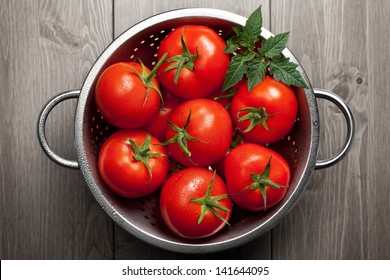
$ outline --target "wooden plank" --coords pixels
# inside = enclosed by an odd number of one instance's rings
[[[1,130],[0,155],[3,162],[0,166],[0,259],[170,259],[218,259],[390,259],[390,227],[387,212],[390,201],[387,174],[390,168],[389,155],[388,121],[390,83],[387,63],[390,59],[387,48],[390,39],[382,34],[386,34],[390,3],[386,1],[305,1],[301,0],[289,1],[246,1],[238,5],[236,1],[209,0],[206,6],[232,11],[247,17],[259,4],[263,4],[264,26],[274,32],[291,31],[289,46],[302,64],[314,86],[332,90],[347,100],[354,114],[357,127],[354,145],[347,157],[340,164],[325,170],[315,171],[305,193],[294,209],[272,232],[242,247],[217,254],[201,255],[185,255],[164,251],[140,241],[113,224],[91,196],[80,172],[61,167],[50,161],[39,147],[36,135],[36,124],[40,110],[49,99],[61,91],[80,88],[85,77],[96,58],[111,41],[129,26],[156,13],[180,7],[205,6],[203,1],[115,1],[114,10],[111,1],[33,1],[1,1],[0,6],[0,28],[3,32],[0,41],[0,126]],[[75,158],[73,144],[73,123],[76,100],[59,105],[50,115],[47,125],[48,139],[54,150],[68,159]],[[321,143],[319,157],[324,158],[334,154],[341,145],[345,134],[344,120],[337,108],[319,100],[321,123]]]
[[[261,4],[264,18],[263,21],[265,27],[269,28],[269,1],[250,1],[240,2],[229,0],[213,0],[207,1],[207,5],[202,0],[182,1],[160,1],[156,0],[150,1],[124,0],[114,2],[114,33],[116,37],[128,28],[140,21],[155,14],[173,9],[189,7],[199,7],[216,8],[237,13],[247,17],[253,11]],[[238,259],[266,259],[270,258],[271,254],[270,250],[271,246],[269,233],[248,244],[236,249],[229,250],[225,252],[205,255],[192,255],[178,254],[160,249],[147,244],[135,238],[120,228],[116,226],[115,235],[115,258],[120,259],[173,259],[177,258],[184,259]]]
[[[263,23],[264,27],[269,28],[269,0],[263,0],[259,1],[253,0],[248,0],[244,2],[240,2],[232,0],[212,0],[208,1],[198,0],[177,0],[165,1],[151,0],[147,1],[127,0],[114,1],[114,33],[116,37],[133,25],[149,17],[159,13],[175,9],[186,8],[193,8],[197,7],[206,8],[212,8],[224,10],[236,13],[243,16],[247,17],[257,8],[261,5],[263,13]]]
[[[362,164],[362,189],[363,239],[363,256],[367,259],[390,259],[390,219],[387,214],[390,203],[390,192],[388,176],[390,168],[390,143],[388,126],[389,122],[388,115],[390,111],[390,83],[389,79],[390,71],[388,64],[390,60],[390,53],[387,47],[390,43],[390,37],[383,34],[388,34],[388,16],[390,12],[390,2],[382,0],[367,4],[366,27],[366,37],[365,41],[367,50],[367,72],[360,76],[359,83],[367,88],[365,102],[359,107],[359,112],[364,118],[362,125],[363,149],[357,153],[356,161],[358,158]]]
[[[271,24],[273,32],[291,31],[289,46],[303,66],[312,82],[313,86],[331,90],[345,99],[352,109],[356,123],[356,136],[354,144],[348,155],[343,161],[328,169],[315,172],[306,191],[296,207],[273,232],[273,256],[277,259],[388,259],[390,255],[390,220],[385,213],[390,201],[390,195],[387,180],[384,175],[389,171],[389,150],[388,130],[383,128],[388,121],[384,113],[389,110],[389,69],[385,64],[389,59],[389,53],[386,46],[390,43],[389,38],[381,35],[387,33],[387,15],[390,11],[390,3],[386,1],[305,1],[301,0],[291,1],[278,0],[272,1]],[[319,100],[321,127],[321,133],[319,158],[328,157],[338,151],[342,144],[345,136],[345,123],[341,114],[336,107]]]
[[[0,155],[2,162],[0,166],[0,207],[1,211],[0,250],[0,259],[109,259],[113,257],[113,225],[94,200],[88,189],[80,172],[61,167],[49,160],[39,145],[36,132],[38,116],[45,103],[56,94],[66,90],[80,88],[84,78],[98,55],[112,39],[112,8],[111,1],[36,1],[1,1],[0,26],[2,33],[0,40],[0,82],[2,89],[0,97],[0,126],[1,130]],[[50,115],[46,128],[48,140],[53,149],[66,158],[75,159],[73,142],[74,115],[76,100],[60,104]]]

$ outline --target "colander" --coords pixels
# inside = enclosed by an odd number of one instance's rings
[[[294,88],[298,101],[298,115],[294,126],[290,134],[277,143],[269,146],[283,155],[291,167],[292,179],[285,198],[275,207],[264,212],[253,213],[242,210],[237,207],[234,208],[230,224],[215,235],[204,239],[190,240],[177,237],[163,223],[159,210],[159,195],[158,191],[146,197],[135,199],[126,199],[120,197],[108,189],[99,174],[97,166],[98,153],[101,145],[116,129],[106,122],[97,109],[94,97],[95,85],[99,76],[109,65],[121,61],[132,61],[139,58],[150,68],[156,63],[157,49],[160,41],[171,31],[178,26],[186,24],[206,25],[213,29],[225,40],[232,34],[232,25],[245,25],[246,18],[236,14],[222,10],[203,8],[189,8],[165,12],[151,17],[131,27],[112,42],[96,61],[87,76],[80,90],[66,91],[56,96],[45,105],[40,115],[38,123],[38,135],[40,143],[47,156],[62,166],[80,169],[91,192],[99,204],[116,223],[135,236],[144,241],[167,250],[185,253],[205,253],[223,250],[239,246],[254,239],[267,232],[273,227],[291,210],[303,193],[314,170],[330,166],[341,160],[351,146],[354,135],[354,121],[352,113],[346,103],[334,93],[319,89],[313,89],[303,69],[290,51],[286,48],[282,54],[299,65],[298,69],[309,86],[309,89]],[[45,122],[50,111],[59,103],[70,98],[78,99],[75,115],[75,146],[77,154],[77,161],[65,159],[53,151],[48,144],[45,135]],[[316,98],[326,99],[337,105],[346,119],[347,133],[344,145],[336,155],[326,160],[316,160],[319,143],[320,122]],[[263,28],[261,35],[265,38],[272,36],[270,32]]]

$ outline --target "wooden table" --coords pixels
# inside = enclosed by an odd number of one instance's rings
[[[248,1],[217,0],[201,1],[119,0],[75,1],[19,1],[11,0],[0,3],[0,126],[1,130],[0,153],[2,161],[0,171],[0,259],[215,259],[390,259],[390,187],[388,173],[390,166],[389,114],[390,110],[390,64],[388,17],[390,13],[390,1],[347,0],[343,1],[298,0]],[[50,98],[63,91],[80,88],[89,70],[100,53],[124,30],[143,19],[160,12],[182,7],[212,7],[247,16],[261,4],[265,27],[275,33],[290,31],[289,47],[302,64],[314,87],[332,90],[346,100],[353,112],[356,122],[355,142],[347,157],[335,166],[315,172],[304,194],[296,206],[279,225],[258,239],[238,248],[219,253],[206,255],[182,255],[156,248],[135,238],[113,223],[96,202],[88,189],[80,171],[63,168],[48,159],[40,147],[37,137],[37,120],[41,109]],[[50,115],[47,125],[47,135],[52,148],[66,158],[75,158],[73,125],[76,100],[60,104]],[[321,134],[319,158],[326,158],[337,152],[344,140],[346,128],[342,113],[334,106],[320,100]]]

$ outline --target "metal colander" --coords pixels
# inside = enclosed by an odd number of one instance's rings
[[[234,207],[230,225],[215,235],[204,239],[188,240],[174,235],[164,224],[159,211],[159,191],[140,199],[125,199],[112,192],[105,184],[99,174],[97,165],[99,150],[102,144],[116,129],[106,122],[96,107],[94,96],[96,82],[101,73],[111,64],[122,61],[132,61],[140,58],[150,69],[156,62],[159,42],[176,27],[186,24],[205,25],[213,29],[225,40],[232,34],[232,25],[245,25],[246,18],[229,12],[214,9],[192,8],[171,11],[153,16],[133,26],[111,43],[94,64],[86,78],[81,90],[64,92],[51,99],[41,112],[38,125],[38,134],[41,145],[48,156],[56,162],[66,167],[80,168],[89,188],[99,204],[114,221],[130,233],[147,242],[165,249],[186,253],[202,253],[213,252],[239,246],[263,234],[272,228],[290,211],[304,191],[314,169],[327,167],[339,161],[346,153],[351,145],[354,134],[354,122],[352,114],[343,100],[331,92],[311,88],[310,83],[302,67],[297,67],[310,89],[294,88],[298,101],[298,115],[294,126],[289,135],[279,142],[268,146],[281,154],[288,162],[292,171],[291,182],[285,197],[277,206],[264,212],[253,213]],[[69,98],[78,98],[75,120],[75,145],[77,153],[77,161],[68,160],[63,158],[50,149],[45,137],[45,121],[50,111],[59,103]],[[317,162],[317,152],[319,144],[319,117],[316,98],[325,98],[337,105],[343,113],[347,122],[347,138],[343,147],[333,158]],[[299,63],[287,48],[283,54],[299,65]],[[264,28],[261,34],[265,39],[273,35]]]

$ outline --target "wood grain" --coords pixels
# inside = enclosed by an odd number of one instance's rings
[[[390,190],[387,175],[390,168],[390,142],[389,137],[390,85],[388,16],[390,12],[390,1],[346,0],[340,1],[318,0],[265,0],[261,1],[201,0],[146,1],[130,0],[67,1],[53,0],[12,1],[0,0],[0,136],[0,259],[9,259],[390,259],[390,219],[388,214],[390,202]],[[223,252],[205,255],[184,255],[163,250],[140,241],[113,223],[94,200],[80,172],[59,166],[47,158],[40,147],[37,138],[37,122],[40,111],[50,98],[63,91],[80,88],[92,64],[109,43],[127,28],[149,16],[171,9],[189,7],[207,7],[223,9],[247,16],[261,4],[265,27],[275,33],[290,31],[289,47],[301,63],[314,87],[331,90],[346,100],[353,112],[356,123],[356,133],[353,147],[343,161],[328,169],[315,171],[305,193],[292,211],[270,232],[246,245]],[[49,144],[59,154],[71,160],[76,157],[73,144],[75,99],[57,106],[50,115],[46,127]],[[318,99],[321,121],[320,158],[330,157],[342,146],[346,132],[344,118],[335,105]]]
[[[389,12],[389,3],[364,1],[279,1],[272,1],[272,27],[275,32],[291,30],[289,46],[301,62],[314,86],[333,91],[347,101],[353,112],[356,123],[356,136],[354,144],[347,157],[340,163],[326,170],[316,171],[303,197],[291,214],[274,230],[273,241],[273,254],[276,259],[362,259],[389,258],[390,238],[388,234],[380,234],[390,231],[389,217],[383,214],[390,204],[388,184],[384,178],[389,166],[388,133],[388,129],[378,126],[378,122],[384,124],[384,113],[389,109],[388,101],[389,83],[387,77],[390,71],[384,66],[389,57],[389,52],[383,48],[379,38],[386,32],[384,15]],[[344,140],[346,127],[342,116],[336,107],[318,99],[320,109],[321,133],[319,158],[326,158],[338,151]]]
[[[112,18],[111,3],[107,1],[86,1],[82,3],[78,1],[1,1],[0,28],[2,32],[0,55],[1,90],[0,115],[1,139],[0,154],[2,161],[0,170],[1,224],[0,259],[99,259],[112,258],[113,254],[112,244],[113,230],[112,224],[91,196],[80,172],[61,167],[49,160],[40,147],[37,138],[37,122],[40,111],[49,99],[62,91],[80,88],[87,72],[98,55],[112,38]],[[74,113],[76,104],[75,100],[61,104],[50,114],[46,128],[48,140],[53,149],[66,158],[75,159],[73,141]]]
[[[232,0],[211,0],[207,1],[201,0],[179,0],[165,1],[151,0],[147,1],[127,0],[114,1],[114,33],[116,37],[133,25],[149,17],[159,13],[175,9],[186,8],[193,8],[197,7],[206,8],[212,8],[224,10],[236,13],[246,17],[257,8],[261,5],[263,13],[263,26],[269,28],[269,0],[248,0],[240,2]]]

